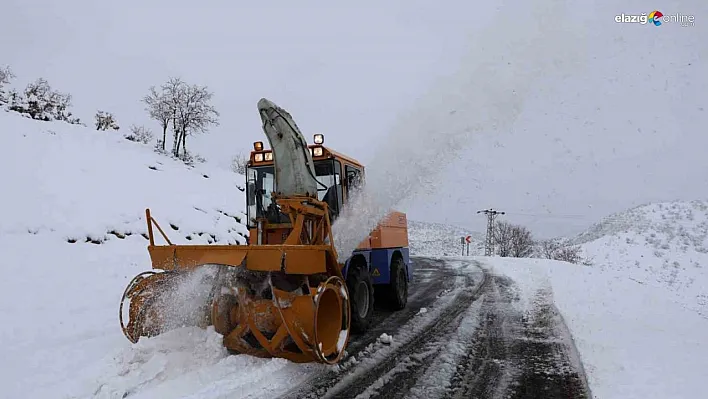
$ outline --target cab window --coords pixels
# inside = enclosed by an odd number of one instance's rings
[[[349,198],[351,191],[355,190],[361,186],[362,178],[361,173],[361,169],[348,165],[346,165],[345,168],[346,187],[347,193],[347,197]]]

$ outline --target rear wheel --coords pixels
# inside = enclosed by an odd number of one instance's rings
[[[390,273],[390,284],[381,287],[382,291],[382,295],[385,299],[386,306],[392,310],[400,310],[406,307],[408,295],[408,284],[405,265],[402,258],[399,256],[395,256],[391,262]]]
[[[368,269],[365,265],[351,265],[347,275],[347,287],[349,292],[351,308],[351,324],[352,332],[357,333],[363,333],[368,329],[370,320],[373,313],[374,297],[374,289]]]

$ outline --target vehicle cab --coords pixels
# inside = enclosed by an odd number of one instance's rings
[[[290,224],[289,218],[280,212],[272,199],[272,194],[275,190],[275,176],[273,156],[272,150],[264,148],[263,142],[259,141],[254,143],[254,148],[251,152],[246,171],[247,224],[251,238],[256,236],[257,219],[266,219],[269,225],[278,229],[265,236],[263,244],[279,244],[285,240]],[[308,146],[313,161],[316,179],[322,184],[318,186],[318,199],[328,203],[330,210],[330,215],[333,223],[350,196],[350,192],[361,184],[364,178],[364,167],[356,160],[324,146],[324,134],[314,134],[314,144]]]

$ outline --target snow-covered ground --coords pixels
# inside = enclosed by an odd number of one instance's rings
[[[611,215],[573,239],[582,246],[585,256],[593,260],[595,269],[603,271],[614,271],[640,285],[649,285],[661,292],[661,296],[670,298],[679,304],[698,313],[708,320],[708,201],[697,200],[689,202],[670,202],[649,204]]]
[[[495,272],[510,276],[522,289],[528,301],[538,289],[550,288],[557,306],[570,329],[584,365],[593,394],[598,398],[690,398],[703,396],[702,381],[708,368],[708,218],[708,201],[697,200],[688,202],[671,202],[647,204],[608,216],[571,240],[582,247],[583,255],[592,261],[592,267],[540,259],[476,258]],[[463,266],[470,259],[458,258]]]
[[[207,243],[215,240],[222,243],[245,243],[246,228],[238,222],[243,219],[245,178],[229,171],[198,164],[193,168],[187,168],[183,163],[155,153],[151,147],[126,140],[121,133],[110,131],[96,131],[85,127],[59,122],[39,122],[24,118],[15,113],[0,111],[0,126],[7,151],[0,158],[0,168],[3,172],[3,205],[0,209],[0,234],[31,234],[60,240],[95,241],[116,240],[122,235],[147,233],[144,212],[146,205],[151,208],[153,215],[166,229],[169,236],[179,240],[192,239],[196,243]]]
[[[122,134],[95,130],[61,122],[37,122],[0,110],[0,125],[6,150],[0,160],[2,199],[0,210],[0,250],[4,277],[0,283],[0,337],[6,344],[0,348],[1,381],[5,397],[45,398],[110,392],[121,375],[135,387],[140,386],[149,373],[162,373],[156,381],[186,372],[227,356],[213,347],[214,337],[202,331],[192,335],[189,342],[165,338],[162,346],[149,342],[132,348],[122,334],[118,321],[118,305],[124,289],[133,276],[150,268],[144,211],[147,206],[174,243],[245,243],[246,229],[242,223],[244,216],[243,176],[204,164],[192,167],[153,152],[151,147],[125,140]],[[229,359],[226,366],[241,369],[244,364],[255,364],[253,359]],[[189,345],[200,340],[202,352]],[[287,367],[283,362],[273,361],[271,367]],[[209,359],[202,361],[189,355],[196,353]],[[109,393],[98,397],[116,397]]]
[[[11,113],[0,112],[0,127],[9,150],[0,159],[3,193],[0,214],[0,250],[5,278],[0,279],[0,336],[6,344],[0,348],[0,380],[6,397],[132,397],[225,397],[238,391],[241,397],[261,397],[281,393],[326,366],[293,364],[281,359],[261,359],[226,354],[215,331],[186,328],[132,345],[121,334],[117,314],[121,293],[134,275],[149,268],[144,211],[146,205],[176,243],[243,243],[247,232],[243,224],[243,176],[205,164],[190,167],[152,151],[150,147],[124,140],[121,135],[66,124],[31,121]],[[538,288],[548,288],[574,337],[596,398],[691,398],[701,396],[700,381],[708,365],[708,319],[706,315],[708,203],[697,201],[686,203],[653,204],[612,216],[575,238],[595,264],[591,267],[537,259],[446,257],[448,264],[472,271],[470,260],[476,260],[494,272],[510,276],[521,288],[523,301],[529,304]],[[416,255],[458,255],[463,228],[411,222],[411,248]],[[474,233],[471,254],[478,254],[482,238]],[[435,304],[418,317],[434,317]]]

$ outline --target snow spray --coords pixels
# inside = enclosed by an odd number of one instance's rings
[[[333,226],[333,234],[340,261],[344,261],[389,211],[413,195],[423,185],[430,186],[443,166],[458,158],[474,134],[498,134],[509,130],[521,112],[524,99],[531,91],[536,80],[571,70],[580,58],[581,25],[568,25],[569,18],[564,18],[563,1],[547,0],[523,5],[517,4],[499,9],[497,18],[485,30],[474,37],[458,71],[440,82],[420,100],[409,115],[401,117],[392,131],[372,148],[375,152],[372,162],[367,166],[366,183],[362,190],[353,196]]]
[[[212,291],[218,274],[218,266],[212,265],[206,265],[177,275],[164,289],[156,299],[155,308],[159,313],[159,321],[163,332],[183,327],[199,326],[203,324],[209,309]]]

